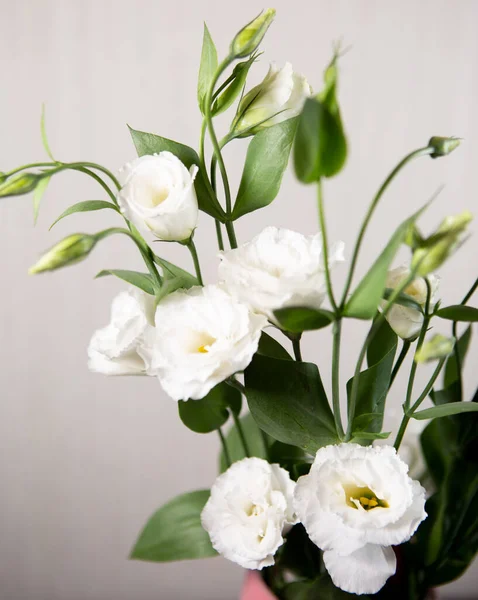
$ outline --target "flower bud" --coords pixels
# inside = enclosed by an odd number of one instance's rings
[[[473,217],[469,211],[465,211],[455,216],[446,217],[436,232],[426,239],[422,240],[421,246],[414,251],[412,262],[412,267],[418,267],[418,275],[424,276],[440,267],[447,259],[452,254],[460,247],[464,240],[464,234],[469,223]]]
[[[6,197],[26,194],[34,190],[43,176],[32,173],[24,173],[8,178],[3,172],[0,176],[0,197]]]
[[[428,146],[433,148],[434,152],[430,154],[431,158],[436,158],[448,155],[449,154],[458,147],[461,141],[460,138],[450,137],[445,137],[433,136],[429,141]]]
[[[269,8],[263,12],[246,26],[236,35],[231,44],[230,51],[232,57],[237,58],[243,58],[248,56],[254,52],[260,44],[276,13],[275,9]]]
[[[440,334],[436,334],[428,341],[422,344],[422,345],[417,351],[414,358],[415,362],[420,363],[428,362],[446,357],[452,353],[456,341],[454,337],[447,337]]]
[[[31,275],[54,270],[80,261],[86,258],[97,242],[97,237],[87,234],[72,234],[59,242],[43,255],[36,264],[28,270]]]

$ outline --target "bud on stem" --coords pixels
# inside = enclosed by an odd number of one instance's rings
[[[249,56],[257,49],[274,18],[276,13],[275,9],[270,8],[264,11],[257,17],[247,25],[236,35],[231,44],[230,53],[232,58],[243,58]]]
[[[31,275],[54,270],[80,261],[87,257],[97,242],[97,237],[87,234],[72,234],[62,240],[54,246],[41,257],[38,262],[28,270]]]

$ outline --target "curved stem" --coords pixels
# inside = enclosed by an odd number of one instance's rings
[[[222,431],[220,427],[217,430],[221,443],[223,450],[224,455],[227,466],[229,468],[232,464],[230,455],[226,440]]]
[[[102,178],[92,171],[84,167],[76,167],[74,170],[81,172],[89,176],[95,180],[106,192],[114,204],[118,206],[116,197],[109,187]]]
[[[299,362],[302,362],[302,358],[300,342],[301,338],[299,334],[298,336],[294,337],[291,338],[293,349],[295,360]]]
[[[362,223],[353,251],[349,270],[340,305],[343,307],[346,301],[347,297],[352,281],[356,266],[361,245],[367,228],[373,214],[382,196],[393,180],[405,165],[414,159],[423,156],[433,154],[433,148],[428,146],[414,151],[403,158],[387,177],[379,189],[372,201]]]
[[[191,254],[193,261],[197,279],[200,285],[202,286],[204,285],[200,267],[199,260],[196,247],[194,242],[192,238],[186,245]]]
[[[20,172],[24,170],[32,168],[47,167],[57,166],[58,164],[59,163],[51,162],[38,162],[34,163],[30,163],[17,168],[10,171],[4,174],[7,178]]]
[[[390,389],[403,363],[403,362],[407,355],[410,348],[411,344],[408,340],[403,340],[402,348],[399,356],[393,368],[390,381],[389,388]]]
[[[328,242],[324,210],[323,203],[322,182],[319,178],[318,185],[318,208],[320,225],[322,236],[322,247],[326,284],[328,297],[336,315],[339,309],[338,308],[334,296],[331,282],[330,273],[328,253]]]
[[[340,439],[342,440],[344,436],[344,432],[342,423],[340,403],[340,384],[339,379],[340,357],[341,329],[342,321],[339,317],[333,324],[333,345],[332,368],[332,400],[334,417],[337,433]]]

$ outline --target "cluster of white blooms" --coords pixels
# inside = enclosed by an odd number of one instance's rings
[[[351,443],[319,448],[309,474],[301,477],[295,485],[284,469],[257,458],[245,459],[232,465],[212,486],[210,498],[202,512],[202,524],[209,534],[214,548],[227,558],[248,569],[259,569],[274,564],[274,554],[283,542],[283,537],[293,523],[301,522],[313,542],[324,551],[323,557],[325,565],[335,585],[348,592],[358,594],[373,594],[380,590],[396,569],[395,553],[391,546],[400,544],[410,539],[426,515],[424,508],[425,492],[420,483],[411,479],[407,473],[408,467],[390,446],[364,447]]]

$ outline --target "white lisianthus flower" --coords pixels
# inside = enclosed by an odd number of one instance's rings
[[[395,303],[391,308],[386,316],[387,321],[398,336],[406,340],[415,338],[419,335],[423,322],[423,314],[414,308],[403,306]],[[411,297],[424,308],[427,297],[427,287],[424,279],[419,277],[411,282],[403,292]],[[399,287],[410,274],[410,269],[406,266],[401,266],[389,271],[387,276],[386,287],[393,289]],[[429,275],[428,278],[430,282],[432,290],[431,304],[435,303],[435,294],[438,288],[439,282],[439,278],[433,275]],[[382,302],[382,307],[387,303]]]
[[[269,72],[261,83],[253,88],[244,96],[239,105],[233,129],[237,132],[253,129],[247,133],[254,133],[263,128],[282,122],[298,115],[301,111],[306,98],[312,94],[312,90],[305,77],[293,71],[291,64],[287,62],[283,68],[279,70],[273,62],[270,66]]]
[[[219,277],[230,293],[248,305],[256,312],[264,314],[270,321],[275,322],[273,311],[288,306],[306,306],[319,309],[325,297],[325,278],[322,254],[322,242],[320,234],[308,237],[290,230],[268,227],[249,242],[236,249],[220,253]],[[331,248],[329,256],[329,267],[344,259],[343,254],[344,246],[343,242],[339,242]]]
[[[111,319],[109,325],[95,332],[88,347],[88,365],[90,370],[108,375],[145,375],[146,366],[143,356],[147,357],[143,347],[144,340],[149,331],[153,329],[155,300],[152,296],[132,287],[129,291],[124,291],[114,298],[111,309]]]
[[[309,474],[298,479],[295,492],[294,507],[310,538],[322,550],[325,565],[335,585],[347,592],[358,594],[372,594],[378,592],[396,569],[396,560],[392,545],[397,545],[409,540],[425,517],[425,489],[407,475],[408,467],[397,455],[392,446],[364,447],[349,442],[319,449]]]
[[[152,231],[160,240],[175,241],[183,241],[190,238],[196,226],[198,217],[198,205],[194,185],[194,181],[199,168],[194,164],[189,171],[174,154],[165,151],[158,154],[142,156],[124,166],[120,172],[122,187],[118,196],[118,201],[124,215],[142,231]]]
[[[162,300],[156,309],[155,320],[156,327],[149,337],[146,352],[151,355],[148,374],[157,376],[164,390],[175,400],[201,399],[216,385],[235,373],[244,370],[251,360],[257,349],[261,332],[266,323],[266,318],[250,312],[247,306],[232,298],[226,291],[216,286],[206,286],[176,291]]]
[[[246,458],[235,463],[224,473],[217,478],[211,489],[211,495],[202,512],[201,519],[203,527],[209,534],[213,547],[226,558],[248,569],[261,569],[274,564],[274,556],[277,550],[284,542],[283,536],[297,520],[292,506],[295,483],[291,480],[288,472],[279,466],[258,458]]]

